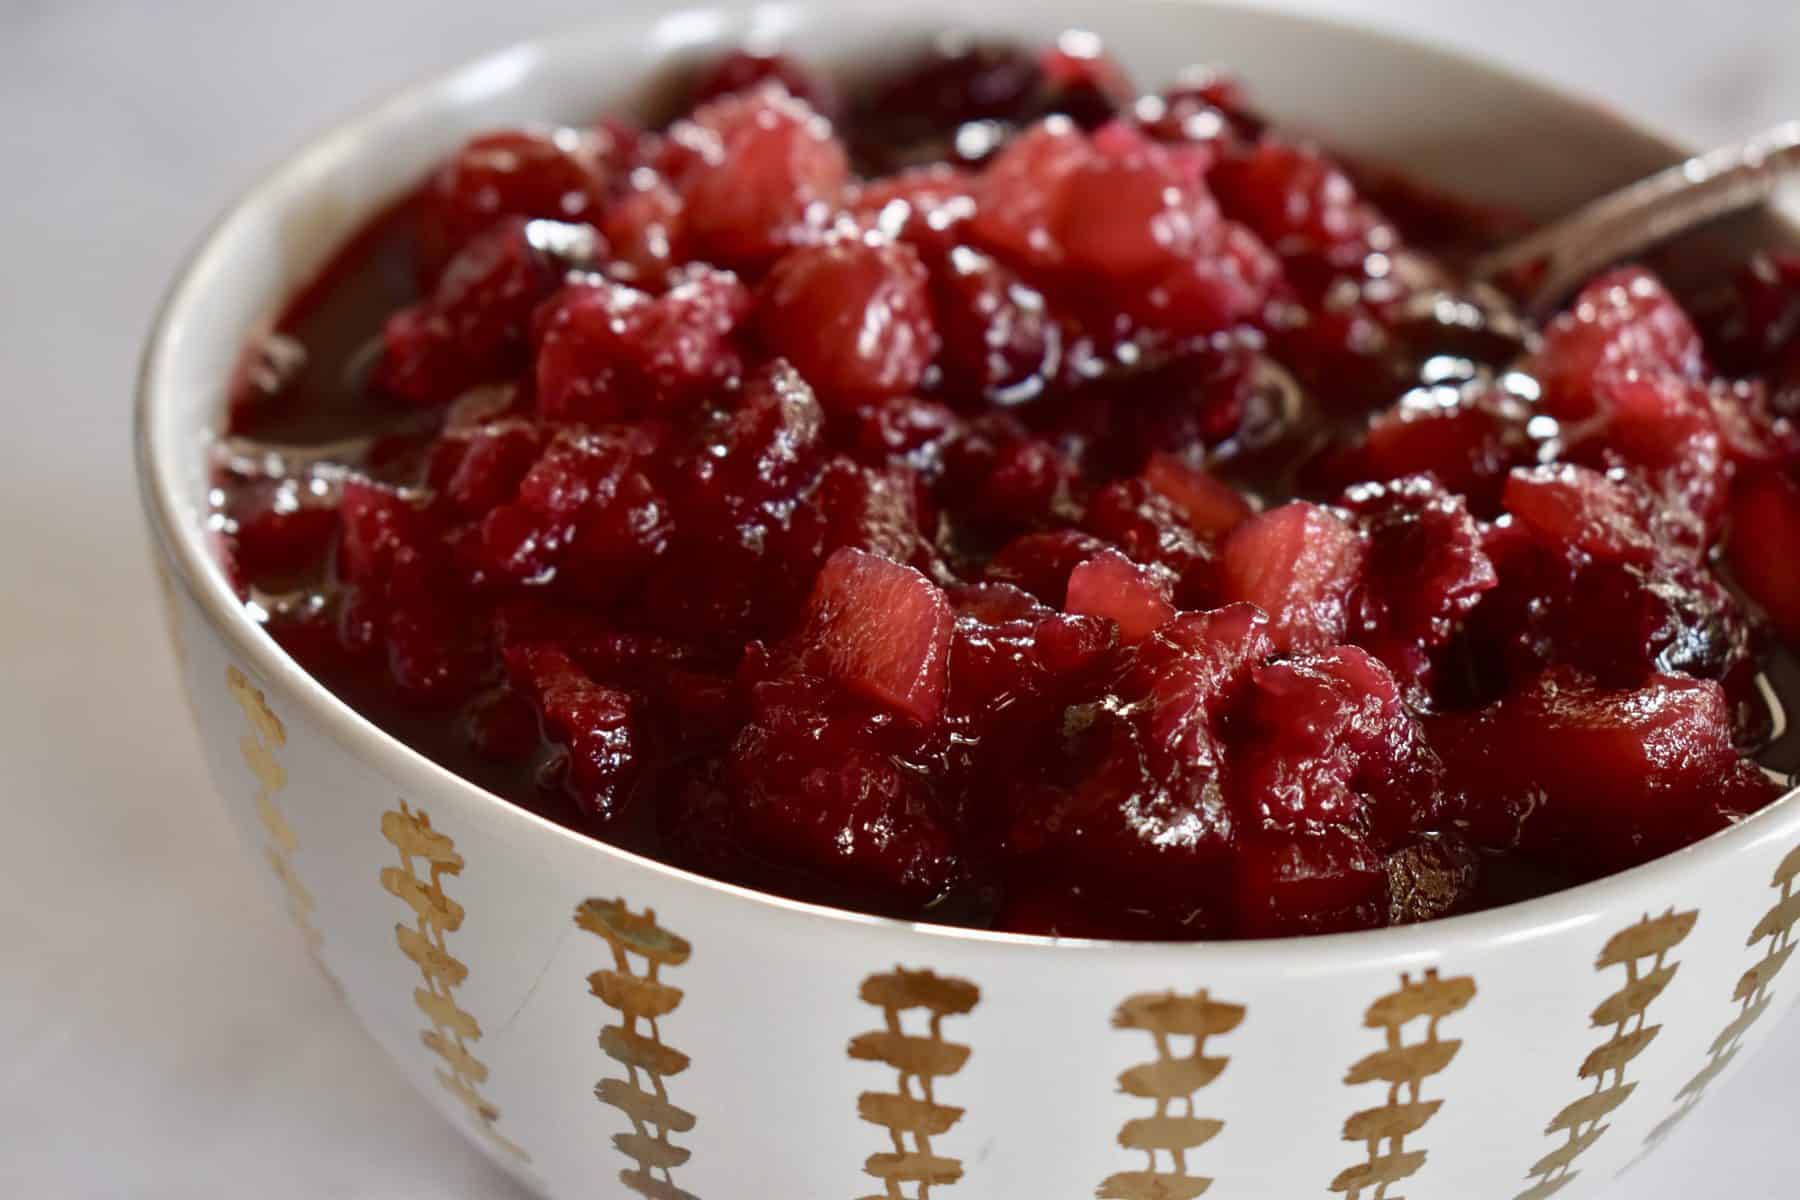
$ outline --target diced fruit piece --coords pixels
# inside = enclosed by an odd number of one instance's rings
[[[1348,627],[1350,593],[1362,574],[1367,551],[1363,538],[1354,528],[1327,509],[1298,500],[1253,517],[1236,527],[1223,544],[1217,566],[1219,592],[1228,599],[1254,604],[1270,616],[1276,647],[1286,652],[1320,648],[1342,642]]]
[[[928,294],[928,273],[913,248],[903,243],[845,239],[792,251],[775,265],[764,288],[757,321],[763,339],[777,354],[784,355],[834,407],[914,390],[937,351],[937,341]]]
[[[1731,514],[1732,533],[1727,544],[1728,561],[1738,583],[1767,614],[1788,641],[1800,643],[1800,486],[1792,477],[1777,473],[1763,473],[1742,483],[1733,498]]]
[[[1583,288],[1570,308],[1547,325],[1541,347],[1524,368],[1539,380],[1545,409],[1559,419],[1576,420],[1593,415],[1595,381],[1603,371],[1625,367],[1697,378],[1704,369],[1702,338],[1682,309],[1654,275],[1639,267],[1623,267],[1598,277]]]
[[[1717,683],[1655,674],[1640,688],[1610,691],[1563,667],[1541,674],[1480,713],[1437,718],[1432,741],[1445,756],[1449,784],[1463,795],[1469,826],[1483,846],[1521,851],[1587,878],[1639,863],[1704,836],[1730,822],[1718,801],[1725,780],[1767,800],[1781,789],[1765,777],[1760,787],[1746,779],[1757,768],[1739,759],[1732,743],[1729,709]]]
[[[1118,625],[1121,639],[1128,644],[1136,643],[1172,618],[1176,612],[1169,599],[1170,581],[1139,567],[1117,551],[1108,549],[1076,567],[1069,577],[1066,612],[1110,618]]]
[[[1217,208],[1197,174],[1190,174],[1174,151],[1146,139],[1128,125],[1109,125],[1092,139],[1093,150],[1064,179],[1048,233],[1067,269],[1122,279],[1164,274],[1198,253],[1218,221]]]
[[[835,552],[818,575],[808,607],[807,627],[802,635],[807,663],[852,691],[926,726],[935,723],[942,708],[952,623],[951,609],[941,589],[915,570],[854,548]]]
[[[1178,337],[1195,337],[1216,333],[1257,318],[1281,283],[1282,267],[1270,250],[1248,229],[1235,221],[1220,221],[1202,236],[1194,254],[1141,289],[1131,290],[1120,296],[1120,302],[1131,316],[1148,326]]]
[[[682,231],[685,245],[694,256],[731,267],[764,265],[788,248],[816,240],[841,201],[849,164],[827,121],[780,86],[770,84],[726,95],[698,109],[676,136],[687,138],[701,150],[676,181],[685,207]]]
[[[1198,534],[1210,540],[1221,538],[1253,515],[1256,511],[1244,494],[1202,470],[1188,465],[1171,454],[1158,452],[1151,455],[1144,472],[1146,482],[1181,508],[1188,516],[1190,527]]]
[[[1080,130],[1065,118],[1052,118],[1032,127],[1011,141],[986,168],[979,181],[976,194],[977,212],[971,227],[978,238],[1002,258],[1033,269],[1060,265],[1063,253],[1052,231],[1062,215],[1063,198],[1070,178],[1090,157],[1090,148]]]
[[[494,422],[446,430],[435,447],[428,481],[438,489],[439,500],[453,508],[459,516],[472,517],[483,515],[510,498],[543,450],[544,434],[538,427],[520,419],[504,419]]]
[[[1651,560],[1658,551],[1657,539],[1649,526],[1647,498],[1626,485],[1592,470],[1567,463],[1511,472],[1503,495],[1508,512],[1543,539],[1553,544],[1568,545],[1601,560],[1642,564]]]

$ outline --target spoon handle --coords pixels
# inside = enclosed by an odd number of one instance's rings
[[[1539,317],[1586,279],[1609,265],[1718,217],[1767,201],[1786,178],[1800,176],[1800,121],[1790,121],[1736,143],[1698,155],[1589,203],[1529,235],[1476,261],[1472,275],[1480,281],[1511,280],[1523,312]]]

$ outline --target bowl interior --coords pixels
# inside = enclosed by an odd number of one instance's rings
[[[820,3],[717,6],[616,17],[602,24],[503,50],[388,99],[315,141],[268,176],[217,227],[166,312],[145,382],[156,399],[145,415],[150,464],[177,528],[195,535],[203,523],[207,478],[202,446],[222,409],[224,387],[241,346],[365,219],[415,184],[446,153],[475,130],[513,123],[586,120],[605,112],[638,113],[662,91],[670,75],[724,47],[775,41],[843,76],[904,54],[943,30],[1041,40],[1071,26],[1095,30],[1143,86],[1160,86],[1194,63],[1224,65],[1244,79],[1257,103],[1274,118],[1344,151],[1404,167],[1429,183],[1543,216],[1668,163],[1677,151],[1669,142],[1593,105],[1449,52],[1366,30],[1297,15],[1182,0],[1062,0],[985,6],[978,15],[938,0],[900,6]],[[197,557],[193,564],[216,594],[223,580]]]
[[[673,73],[726,47],[774,41],[842,76],[905,54],[944,29],[1038,41],[1072,26],[1095,30],[1144,87],[1158,87],[1192,64],[1221,64],[1244,80],[1258,106],[1276,120],[1350,153],[1394,165],[1455,192],[1545,216],[1665,165],[1680,153],[1672,143],[1596,105],[1452,53],[1379,33],[1304,16],[1188,0],[1058,0],[988,4],[978,16],[939,0],[897,6],[814,3],[731,5],[619,15],[591,27],[505,49],[385,100],[288,157],[220,220],[174,289],[152,334],[141,381],[138,412],[140,471],[152,527],[208,618],[246,660],[308,697],[330,726],[377,750],[397,772],[448,777],[306,678],[246,617],[206,543],[209,444],[240,349],[366,219],[413,187],[440,158],[474,131],[513,123],[588,120],[607,112],[632,113],[651,103]]]

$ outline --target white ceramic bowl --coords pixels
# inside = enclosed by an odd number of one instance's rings
[[[1213,1179],[1224,1196],[1381,1198],[1388,1190],[1463,1199],[1594,1194],[1670,1129],[1737,1059],[1753,1053],[1800,986],[1800,970],[1778,979],[1800,929],[1800,802],[1792,798],[1698,846],[1632,872],[1530,903],[1412,928],[1259,944],[1159,945],[1065,942],[928,927],[775,900],[661,866],[544,822],[462,781],[380,732],[299,670],[242,612],[206,546],[207,446],[239,346],[342,239],[472,130],[530,118],[580,118],[631,101],[621,82],[754,35],[778,35],[807,58],[850,66],[949,25],[1036,39],[1073,24],[1095,28],[1147,84],[1196,59],[1231,64],[1274,116],[1464,191],[1546,214],[1671,160],[1670,144],[1580,101],[1447,53],[1351,28],[1255,10],[1144,0],[987,3],[979,16],[940,0],[853,10],[817,2],[636,16],[503,51],[401,94],[305,147],[228,212],[176,284],[149,345],[138,403],[140,469],[186,685],[218,786],[312,951],[361,1021],[425,1095],[510,1171],[547,1196],[762,1197],[1195,1197]]]

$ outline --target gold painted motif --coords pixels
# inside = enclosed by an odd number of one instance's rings
[[[268,837],[264,850],[265,859],[282,887],[291,919],[301,932],[307,948],[316,957],[322,945],[322,936],[312,922],[316,902],[295,871],[294,858],[299,848],[298,837],[275,798],[287,785],[287,776],[275,752],[287,743],[285,726],[271,711],[261,690],[255,688],[237,666],[226,667],[227,690],[245,716],[249,731],[239,738],[239,754],[257,783],[255,804],[260,821]]]
[[[1624,987],[1602,1000],[1590,1016],[1594,1028],[1611,1028],[1611,1038],[1591,1050],[1578,1069],[1578,1078],[1593,1081],[1592,1090],[1562,1108],[1545,1128],[1545,1136],[1562,1136],[1563,1142],[1533,1164],[1527,1174],[1532,1183],[1516,1200],[1542,1200],[1559,1192],[1581,1173],[1573,1165],[1610,1129],[1605,1120],[1628,1100],[1638,1085],[1625,1079],[1628,1067],[1658,1035],[1661,1027],[1647,1024],[1647,1010],[1673,979],[1680,964],[1667,961],[1668,954],[1689,936],[1698,918],[1697,911],[1674,912],[1673,908],[1658,918],[1646,917],[1609,938],[1596,960],[1596,972],[1623,966],[1627,978]]]
[[[1188,1174],[1188,1154],[1214,1139],[1225,1123],[1198,1115],[1196,1094],[1215,1080],[1227,1066],[1228,1058],[1207,1056],[1206,1041],[1237,1029],[1246,1014],[1243,1006],[1215,1001],[1203,988],[1189,997],[1170,992],[1134,995],[1122,1003],[1112,1019],[1115,1029],[1145,1031],[1154,1039],[1155,1059],[1126,1069],[1119,1078],[1121,1092],[1155,1102],[1154,1114],[1128,1121],[1117,1137],[1122,1148],[1144,1152],[1149,1159],[1145,1170],[1121,1172],[1109,1176],[1097,1189],[1098,1200],[1193,1200],[1211,1187],[1212,1179]],[[1177,1053],[1175,1038],[1192,1039],[1188,1053]],[[1170,1164],[1163,1170],[1158,1154],[1167,1155]]]
[[[1732,998],[1740,1006],[1737,1014],[1720,1032],[1710,1046],[1706,1065],[1676,1093],[1676,1110],[1654,1128],[1646,1138],[1646,1154],[1697,1107],[1707,1087],[1726,1069],[1739,1051],[1741,1039],[1769,1008],[1772,1000],[1771,984],[1793,955],[1796,946],[1795,927],[1800,921],[1800,845],[1778,864],[1770,886],[1779,889],[1780,899],[1755,925],[1746,943],[1752,947],[1768,942],[1761,959],[1737,981]]]
[[[588,975],[591,994],[621,1015],[621,1022],[603,1028],[598,1039],[602,1051],[625,1069],[625,1077],[602,1079],[595,1089],[598,1100],[620,1110],[630,1120],[632,1131],[615,1135],[612,1144],[636,1165],[621,1171],[619,1178],[632,1192],[654,1200],[696,1200],[674,1183],[672,1171],[689,1160],[690,1151],[672,1142],[672,1135],[692,1131],[696,1116],[671,1102],[666,1080],[688,1069],[689,1057],[662,1042],[658,1021],[678,1007],[685,993],[661,980],[661,971],[681,966],[692,955],[690,943],[657,925],[653,910],[633,914],[622,900],[589,899],[576,908],[575,921],[579,928],[605,939],[612,950],[613,966]]]
[[[414,923],[395,925],[395,940],[402,953],[420,969],[425,986],[414,990],[414,1002],[431,1026],[420,1034],[422,1044],[445,1064],[433,1072],[440,1085],[466,1108],[486,1137],[497,1147],[519,1162],[530,1161],[525,1151],[498,1131],[499,1110],[480,1092],[490,1073],[469,1047],[483,1036],[477,1018],[457,1005],[453,993],[468,978],[468,967],[448,951],[448,936],[463,925],[465,909],[444,893],[443,877],[460,875],[465,863],[449,837],[433,829],[428,814],[401,801],[398,808],[381,814],[381,835],[399,852],[400,867],[385,867],[380,874],[381,887],[411,909]],[[417,863],[425,864],[425,877],[419,875]]]
[[[1391,1186],[1417,1173],[1427,1161],[1426,1149],[1408,1149],[1405,1140],[1418,1132],[1438,1111],[1444,1101],[1422,1097],[1423,1083],[1446,1069],[1462,1047],[1461,1040],[1440,1037],[1440,1022],[1469,1006],[1476,994],[1476,983],[1467,976],[1442,979],[1436,969],[1427,969],[1418,981],[1402,973],[1400,989],[1377,999],[1364,1014],[1364,1026],[1384,1031],[1386,1046],[1351,1065],[1345,1077],[1345,1085],[1386,1084],[1386,1101],[1382,1106],[1353,1113],[1344,1124],[1343,1140],[1366,1144],[1367,1160],[1340,1171],[1328,1190],[1345,1194],[1349,1200],[1388,1200]],[[1414,1022],[1425,1021],[1423,1037],[1408,1043],[1405,1033]]]
[[[934,1186],[955,1184],[963,1175],[962,1160],[938,1153],[931,1140],[951,1131],[965,1111],[938,1101],[935,1083],[960,1071],[971,1055],[970,1047],[945,1040],[942,1027],[945,1017],[968,1014],[979,1003],[980,989],[970,981],[897,967],[895,972],[870,976],[860,987],[861,1000],[883,1010],[883,1029],[854,1036],[847,1051],[853,1060],[883,1063],[898,1073],[894,1092],[866,1092],[859,1095],[857,1109],[863,1120],[888,1130],[893,1150],[871,1154],[865,1161],[865,1172],[883,1183],[883,1192],[867,1200],[929,1200]],[[924,1034],[908,1033],[903,1015],[917,1009],[928,1014]],[[916,1187],[909,1197],[904,1188],[908,1183]]]

